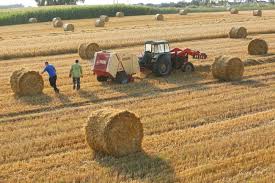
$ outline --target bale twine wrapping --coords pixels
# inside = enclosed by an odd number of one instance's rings
[[[59,27],[63,27],[63,22],[61,20],[57,20],[53,22],[53,27],[58,28]]]
[[[94,58],[94,54],[99,51],[100,51],[100,48],[98,44],[96,43],[84,43],[80,44],[78,48],[78,52],[80,57],[81,58],[85,60],[87,59],[91,59]]]
[[[213,77],[221,80],[228,81],[232,81],[241,80],[242,77],[244,72],[244,65],[242,61],[239,58],[235,57],[219,56],[221,57],[217,57],[212,65],[212,73]]]
[[[239,13],[238,9],[235,8],[231,8],[230,11],[231,14],[238,14]]]
[[[258,10],[260,9],[257,10],[253,10],[253,16],[262,16],[262,10]]]
[[[16,94],[21,96],[30,95],[30,96],[33,95],[41,94],[43,90],[44,86],[44,82],[42,77],[39,73],[39,72],[34,71],[30,71],[26,69],[22,69],[14,71],[10,78],[10,82],[12,91]]]
[[[106,15],[101,15],[99,19],[105,22],[109,22],[109,17]]]
[[[122,12],[117,12],[116,15],[116,17],[124,17],[124,13]]]
[[[73,33],[74,29],[74,25],[72,24],[65,24],[63,27],[64,31],[72,31]]]
[[[247,29],[244,27],[232,27],[229,33],[229,37],[232,38],[246,38],[247,36]]]
[[[105,25],[105,21],[100,19],[96,19],[95,23],[95,27],[104,27]]]
[[[94,58],[95,53],[101,50],[100,49],[100,48],[98,44],[96,43],[89,43],[86,48],[85,51],[85,52],[87,59],[90,59]]]
[[[188,14],[188,10],[186,9],[182,10],[180,10],[179,13],[179,15],[187,15]]]
[[[163,21],[164,20],[164,16],[161,14],[156,14],[155,16],[155,20],[159,21]]]
[[[100,152],[106,154],[116,156],[118,157],[141,151],[142,150],[143,128],[142,124],[137,116],[133,113],[126,110],[121,110],[108,108],[103,109],[92,112],[85,127],[87,144],[96,152]]]
[[[30,18],[29,21],[29,23],[37,23],[38,22],[37,18]]]
[[[251,41],[250,42],[248,46],[248,53],[251,55],[262,55],[267,54],[268,50],[268,46],[265,40],[261,39],[254,39]]]
[[[56,17],[52,19],[52,22],[55,22],[57,20],[61,21],[62,19],[60,17]]]

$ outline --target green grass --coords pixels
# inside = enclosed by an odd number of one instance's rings
[[[56,17],[60,17],[63,19],[75,19],[94,18],[98,17],[103,14],[110,16],[114,16],[116,12],[120,11],[124,12],[126,16],[139,15],[147,15],[159,13],[175,13],[178,11],[174,8],[158,8],[142,6],[124,5],[109,5],[87,6],[62,6],[48,7],[30,8],[18,9],[0,10],[0,25],[8,25],[21,24],[28,23],[28,19],[32,17],[38,18],[39,22],[44,22],[52,20],[52,18]]]
[[[123,11],[126,16],[141,15],[149,15],[159,13],[167,14],[172,13],[177,13],[178,10],[175,8],[160,8],[143,6],[125,5],[122,4],[118,5],[108,5],[86,6],[56,6],[48,7],[30,8],[14,9],[0,10],[0,25],[11,25],[28,23],[28,19],[32,17],[38,18],[39,22],[44,22],[51,21],[55,17],[60,17],[65,20],[74,19],[94,18],[98,17],[103,14],[110,16],[114,16],[117,11]],[[196,6],[191,6],[187,8],[192,12],[219,12],[226,11],[226,7],[218,7]],[[243,10],[264,9],[275,9],[275,5],[267,4],[257,4],[243,4],[236,6],[239,10]]]

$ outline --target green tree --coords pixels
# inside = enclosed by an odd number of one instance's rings
[[[85,2],[85,0],[35,0],[38,6],[44,6],[59,5],[76,5],[77,2]]]

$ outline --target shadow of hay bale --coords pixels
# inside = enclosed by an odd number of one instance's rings
[[[264,83],[260,81],[254,80],[241,80],[243,81],[234,82],[230,82],[234,85],[236,85],[247,86],[252,88],[265,87],[270,85]]]
[[[157,156],[149,155],[144,152],[133,154],[127,156],[116,158],[109,156],[105,156],[101,154],[94,154],[94,160],[98,162],[102,166],[112,168],[115,174],[114,176],[120,181],[127,181],[134,180],[147,182],[154,183],[165,182],[169,183],[176,182],[176,178],[174,170],[169,164],[168,162]]]
[[[32,96],[20,96],[14,95],[14,98],[20,102],[21,102],[31,105],[46,105],[52,101],[52,97],[49,96],[49,95],[42,93],[43,94]]]

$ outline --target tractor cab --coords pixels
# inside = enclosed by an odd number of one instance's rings
[[[152,70],[158,75],[167,75],[170,73],[171,69],[170,67],[171,57],[170,49],[168,41],[162,40],[160,41],[149,41],[145,42],[144,47],[144,54],[140,57],[139,58],[139,63],[141,68],[148,68]],[[160,62],[162,62],[162,66],[160,66]],[[163,62],[165,62],[164,66],[163,63]],[[168,63],[168,67],[167,65]]]
[[[149,41],[145,42],[145,52],[146,52],[150,53],[154,55],[155,54],[166,53],[170,53],[169,43],[168,42],[164,40],[165,41]]]

